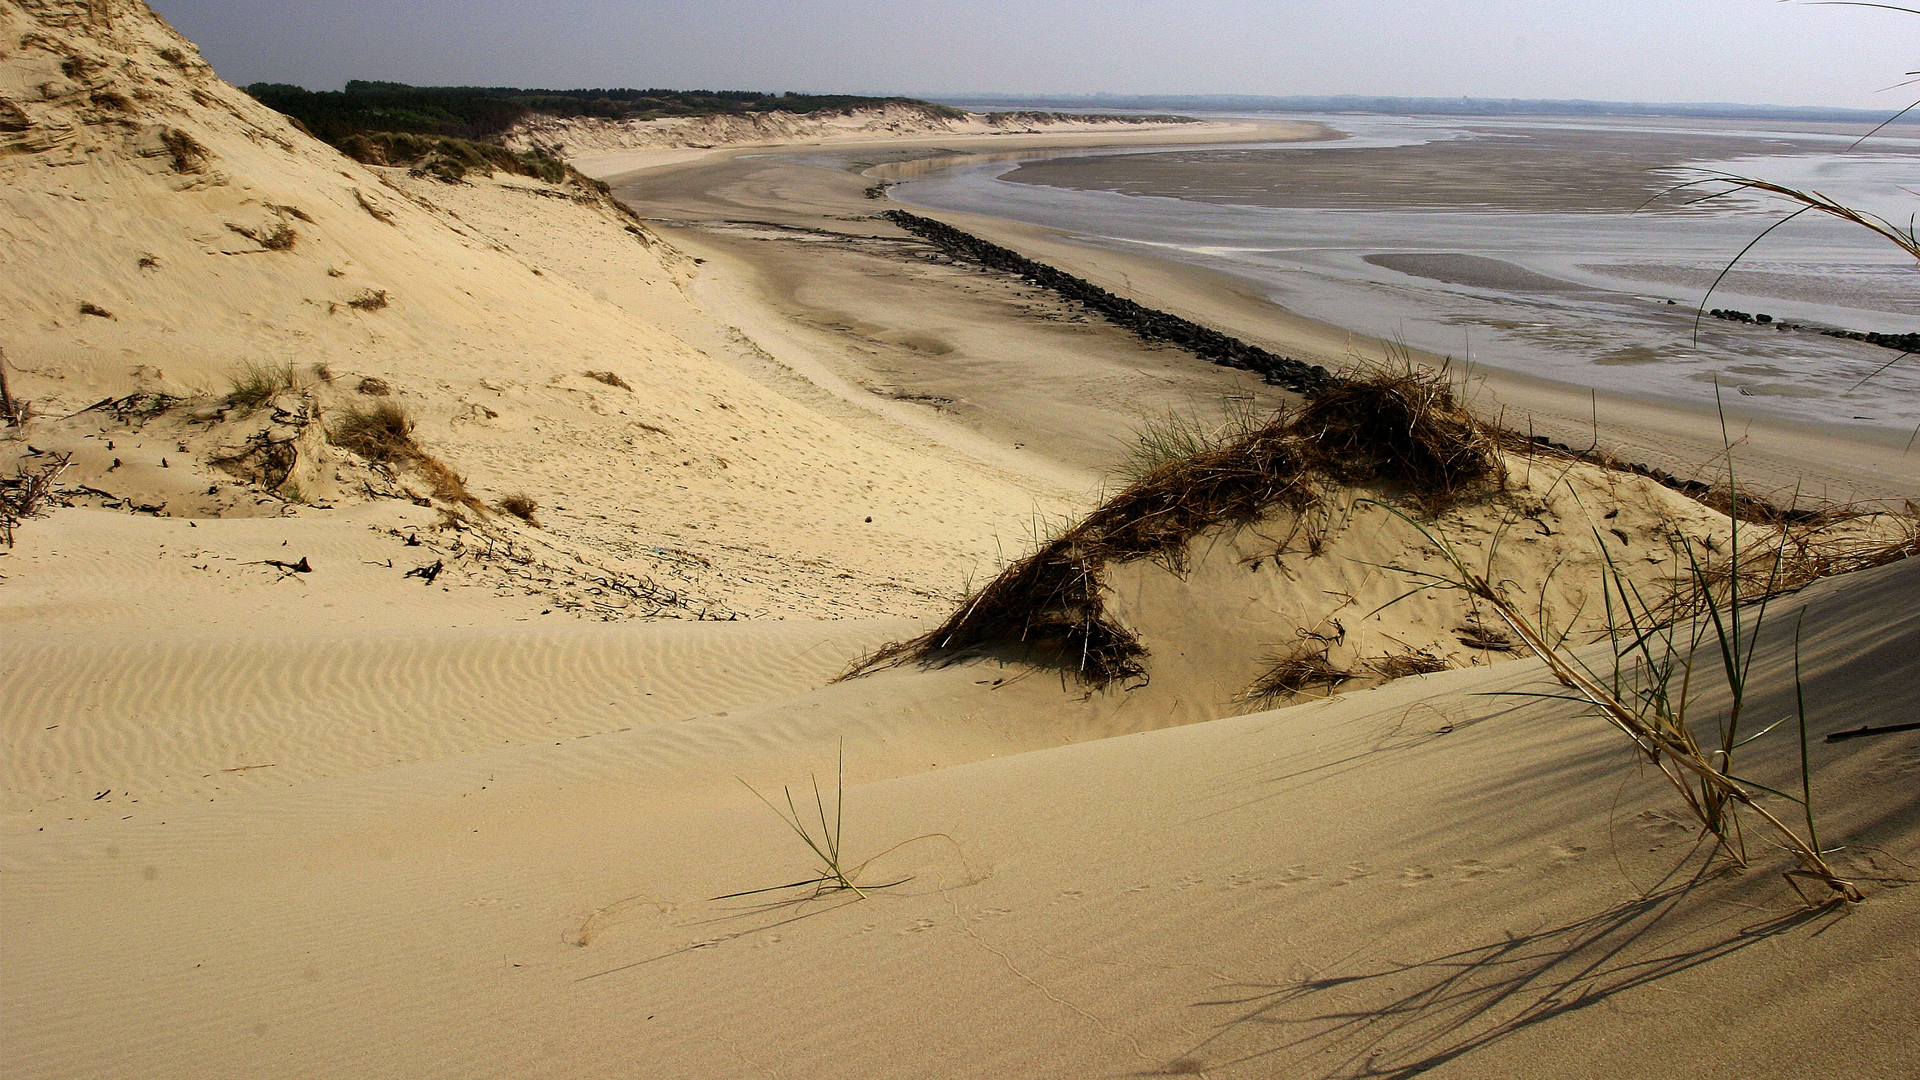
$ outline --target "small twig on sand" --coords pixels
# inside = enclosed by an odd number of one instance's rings
[[[1895,733],[1916,730],[1920,730],[1920,722],[1878,726],[1863,726],[1859,728],[1831,733],[1826,736],[1824,741],[1829,743],[1838,742],[1860,737]]]
[[[434,563],[418,567],[405,573],[403,577],[420,577],[426,585],[431,585],[445,568],[444,560],[437,559]]]

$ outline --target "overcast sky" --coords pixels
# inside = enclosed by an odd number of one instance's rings
[[[564,88],[610,86],[959,95],[970,93],[1358,94],[1725,102],[1897,109],[1920,96],[1920,87],[1887,90],[1920,62],[1920,16],[1867,8],[1765,0],[816,0],[398,0],[150,0],[234,84],[273,80],[332,90],[355,78],[426,84],[510,85]]]

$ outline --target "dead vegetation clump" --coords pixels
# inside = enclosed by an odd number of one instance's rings
[[[36,469],[21,469],[12,477],[0,481],[0,542],[10,549],[14,543],[14,530],[22,521],[43,509],[58,477],[71,463],[72,454],[65,454]]]
[[[395,225],[395,219],[392,213],[381,206],[364,192],[356,188],[352,191],[358,203],[368,214],[384,224]]]
[[[268,226],[257,228],[228,223],[227,228],[231,231],[248,238],[270,251],[291,251],[296,245],[299,236],[292,227],[284,222],[278,222]]]
[[[1326,481],[1392,485],[1420,512],[1436,513],[1464,499],[1497,490],[1502,480],[1496,438],[1454,398],[1445,375],[1408,369],[1367,372],[1310,396],[1302,409],[1282,412],[1224,443],[1150,469],[1078,524],[1003,571],[940,626],[919,638],[889,646],[851,668],[848,677],[911,661],[940,664],[996,650],[1073,670],[1094,686],[1144,676],[1146,651],[1136,634],[1108,616],[1102,572],[1110,565],[1154,557],[1179,572],[1192,537],[1217,526],[1254,521],[1276,506],[1302,514],[1318,505]]]
[[[132,100],[125,95],[113,90],[102,90],[90,95],[89,100],[95,107],[104,111],[121,114],[131,114],[136,110]]]
[[[1498,432],[1478,421],[1456,400],[1445,371],[1425,373],[1409,366],[1405,369],[1377,370],[1360,378],[1334,382],[1308,396],[1294,422],[1294,430],[1307,437],[1316,454],[1314,465],[1331,479],[1348,485],[1384,482],[1399,486],[1415,506],[1427,514],[1437,513],[1466,497],[1499,488],[1501,482]]]
[[[361,395],[381,397],[388,396],[391,392],[391,387],[385,380],[372,376],[366,376],[361,379],[356,386],[356,391]]]
[[[183,130],[172,128],[163,128],[159,134],[159,139],[171,157],[171,168],[177,174],[198,174],[204,172],[206,163],[211,157],[210,151],[189,133]]]
[[[584,376],[608,386],[630,391],[632,387],[619,375],[610,371],[586,371]]]
[[[1312,641],[1301,641],[1291,648],[1267,657],[1263,662],[1266,669],[1238,698],[1241,703],[1263,710],[1318,686],[1330,692],[1341,684],[1355,677],[1355,672],[1341,668],[1331,662],[1326,644]]]
[[[1920,507],[1909,501],[1901,511],[1865,511],[1831,508],[1791,521],[1782,521],[1776,512],[1762,521],[1774,532],[1744,546],[1736,557],[1732,551],[1717,555],[1688,548],[1683,538],[1674,538],[1674,553],[1687,567],[1687,572],[1663,598],[1653,604],[1653,612],[1662,620],[1675,621],[1700,615],[1714,605],[1732,602],[1737,587],[1740,602],[1756,602],[1795,591],[1823,578],[1870,569],[1920,555]],[[1749,515],[1740,514],[1740,521],[1753,521]]]
[[[413,421],[403,406],[390,402],[381,402],[364,409],[349,409],[338,418],[328,431],[328,441],[333,445],[351,451],[372,462],[391,465],[408,463],[420,451],[413,437]]]
[[[387,291],[369,289],[346,302],[348,306],[357,310],[368,311],[375,311],[387,308],[390,303]]]
[[[1434,673],[1447,670],[1451,667],[1446,660],[1430,651],[1422,649],[1408,651],[1371,658],[1365,661],[1368,667],[1386,679],[1396,679],[1414,675]]]
[[[536,515],[539,506],[533,497],[523,492],[504,494],[495,503],[496,508],[537,528],[541,527]]]
[[[344,154],[364,164],[408,168],[414,176],[430,176],[447,184],[459,183],[471,171],[490,176],[497,171],[539,179],[552,185],[567,181],[572,170],[558,158],[537,152],[519,153],[498,145],[444,136],[396,132],[370,132],[351,134],[336,144]]]
[[[485,506],[467,490],[463,479],[454,470],[419,446],[414,437],[414,423],[405,408],[396,402],[379,401],[366,408],[351,408],[343,412],[327,430],[327,439],[330,444],[354,453],[371,462],[391,468],[408,468],[425,480],[435,496],[445,502],[466,508],[478,514],[485,514]]]
[[[78,310],[81,315],[110,319],[114,318],[112,312],[91,302],[82,301],[79,305]]]

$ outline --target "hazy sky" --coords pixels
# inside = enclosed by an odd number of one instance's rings
[[[1894,109],[1920,97],[1920,87],[1886,90],[1920,62],[1920,16],[1867,8],[1765,0],[1042,0],[545,0],[150,0],[232,82],[276,81],[334,90],[353,77],[414,83],[562,87],[615,86],[909,94],[1022,93],[1137,93],[1360,94],[1731,102]]]

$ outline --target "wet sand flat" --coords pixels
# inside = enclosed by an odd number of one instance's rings
[[[1528,129],[1525,140],[1512,139],[1512,129],[1466,127],[1478,138],[1443,140],[1416,145],[1344,149],[1228,148],[1150,154],[1068,158],[1029,163],[1002,177],[1009,181],[1078,189],[1261,206],[1360,209],[1498,210],[1528,212],[1629,212],[1657,198],[1686,178],[1672,171],[1702,158],[1702,137],[1625,131]],[[1805,154],[1833,146],[1825,141],[1758,135],[1724,136],[1709,143],[1729,157]],[[1669,197],[1657,205],[1668,212],[1685,210],[1685,197]]]

